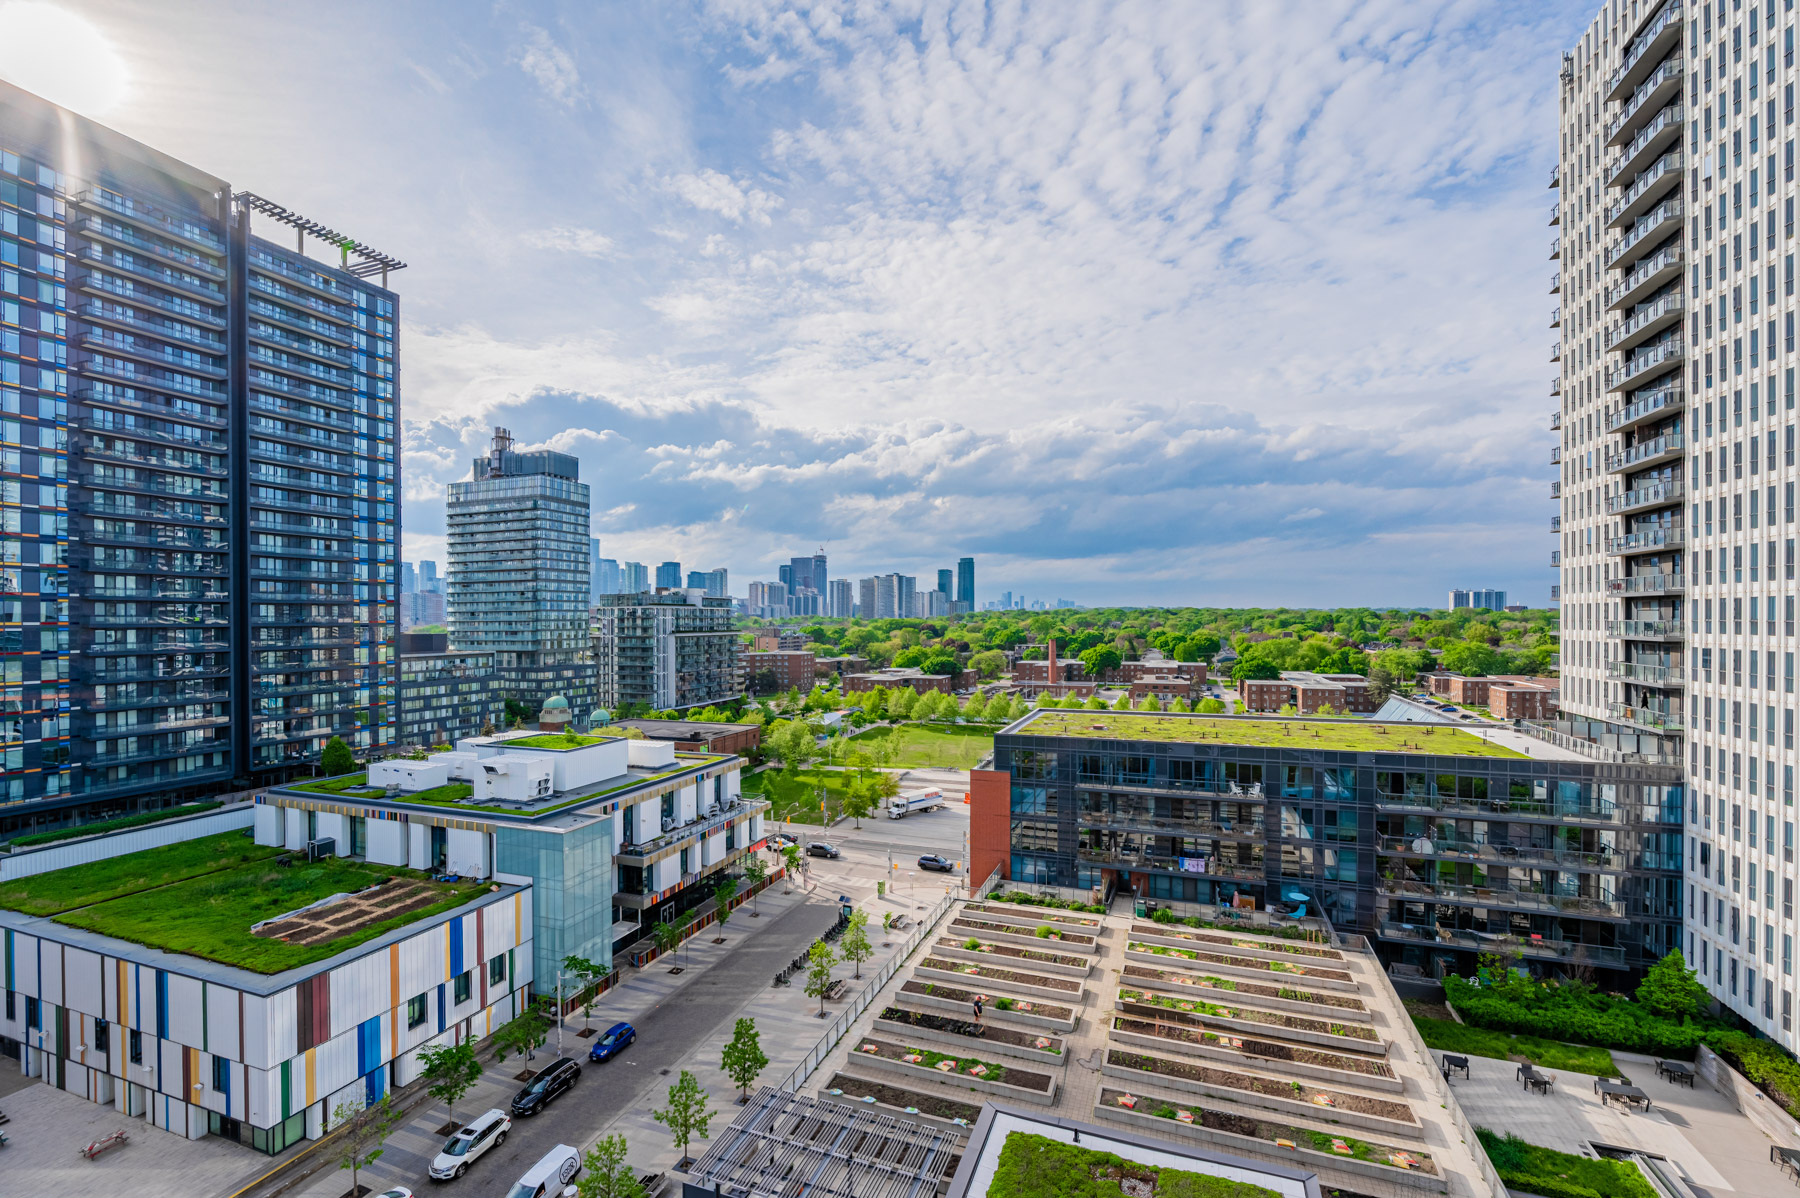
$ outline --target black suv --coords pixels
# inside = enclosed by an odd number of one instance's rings
[[[512,1100],[511,1111],[514,1115],[525,1116],[537,1114],[554,1099],[573,1086],[582,1072],[579,1064],[574,1058],[559,1058],[540,1071]]]

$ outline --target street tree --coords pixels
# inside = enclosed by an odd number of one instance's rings
[[[596,995],[587,992],[610,974],[610,967],[576,955],[570,955],[562,961],[562,971],[573,977],[577,983],[578,991],[584,994],[583,1010],[585,1028],[591,1020],[591,1013]]]
[[[521,1054],[529,1061],[537,1048],[544,1044],[548,1035],[549,1020],[546,1001],[540,998],[536,1000],[523,1012],[494,1031],[490,1037],[497,1061],[503,1061],[511,1054]]]
[[[339,1167],[352,1171],[352,1194],[360,1193],[358,1177],[360,1168],[369,1166],[383,1155],[385,1143],[402,1114],[393,1108],[390,1096],[384,1095],[380,1101],[366,1107],[354,1101],[341,1102],[333,1111],[333,1123],[342,1127],[337,1144]]]
[[[768,866],[759,851],[746,856],[742,867],[746,880],[752,889],[753,910],[759,912],[759,901],[760,888],[768,877]]]
[[[717,883],[713,889],[713,896],[715,903],[715,915],[721,935],[730,916],[730,900],[735,898],[738,888],[735,879],[726,878]]]
[[[790,893],[793,876],[801,869],[803,859],[801,850],[797,844],[788,844],[783,847],[782,852],[786,867],[784,893]]]
[[[707,1109],[708,1095],[699,1085],[693,1074],[686,1070],[682,1070],[676,1083],[670,1086],[667,1093],[667,1108],[651,1112],[654,1119],[668,1127],[673,1140],[681,1154],[676,1169],[685,1169],[688,1162],[688,1147],[694,1137],[709,1138],[708,1125],[712,1114]]]
[[[846,791],[843,803],[844,811],[854,819],[857,831],[861,829],[861,819],[869,815],[872,809],[874,800],[869,779],[858,778],[852,780]]]
[[[623,1135],[605,1136],[582,1155],[583,1175],[575,1181],[578,1198],[647,1198],[635,1171],[626,1164],[627,1142]]]
[[[820,1017],[825,1015],[824,999],[832,980],[832,971],[837,961],[836,955],[830,946],[821,940],[813,944],[808,953],[808,971],[804,993],[809,997],[817,997],[821,1000]]]
[[[698,918],[692,909],[680,914],[676,923],[679,942],[691,942],[691,933]],[[684,961],[691,953],[684,952]]]
[[[472,1043],[466,1041],[456,1045],[428,1045],[419,1051],[418,1058],[422,1077],[430,1083],[427,1093],[431,1097],[447,1103],[449,1121],[455,1122],[454,1105],[480,1078],[482,1071]]]
[[[320,767],[326,777],[335,777],[353,772],[356,767],[354,756],[348,745],[340,737],[332,736],[321,754]]]
[[[659,956],[666,956],[673,952],[680,944],[683,936],[682,928],[675,922],[665,919],[654,926],[652,934]]]
[[[740,1103],[747,1100],[748,1090],[762,1070],[769,1064],[769,1059],[761,1049],[759,1034],[751,1018],[741,1017],[736,1020],[732,1038],[723,1049],[722,1068],[740,1089]]]
[[[855,966],[855,978],[860,979],[860,965],[875,953],[867,933],[868,916],[865,912],[858,910],[852,912],[846,929],[841,938],[840,950],[844,959],[852,961]]]

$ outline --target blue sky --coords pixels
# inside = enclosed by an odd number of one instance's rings
[[[442,558],[442,498],[496,425],[579,455],[607,556],[731,568],[735,590],[823,542],[839,575],[930,571],[975,554],[984,600],[1001,590],[1092,602],[1440,604],[1448,586],[1501,586],[1537,606],[1549,596],[1550,215],[1556,60],[1591,14],[1588,3],[878,3],[419,3],[203,4],[71,2],[123,60],[123,98],[92,116],[400,257],[407,556]],[[0,47],[0,72],[30,87],[26,65]]]

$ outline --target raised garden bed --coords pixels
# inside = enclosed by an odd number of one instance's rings
[[[1056,1090],[1056,1080],[1050,1075],[1013,1067],[965,1054],[943,1053],[927,1047],[901,1044],[872,1037],[862,1037],[853,1051],[852,1058],[871,1067],[896,1072],[908,1077],[1018,1098],[1037,1103],[1053,1102]]]
[[[1134,1160],[1105,1151],[1014,1130],[1006,1135],[986,1195],[996,1198],[1103,1198],[1108,1194],[1133,1198],[1282,1198],[1282,1192],[1264,1186],[1220,1176],[1211,1171],[1197,1172]]]
[[[1099,919],[1083,916],[1057,913],[1042,909],[1021,909],[1007,904],[971,903],[964,906],[963,911],[1014,922],[1021,921],[1034,924],[1045,923],[1085,928],[1097,935],[1103,934],[1103,925]]]
[[[825,1096],[864,1105],[860,1100],[873,1099],[872,1105],[889,1108],[905,1116],[934,1118],[964,1128],[971,1127],[980,1114],[980,1105],[904,1088],[839,1072],[832,1077],[820,1093]]]
[[[1442,1191],[1446,1188],[1433,1159],[1427,1153],[1367,1141],[1345,1134],[1336,1134],[1237,1113],[1205,1109],[1199,1106],[1178,1106],[1160,1097],[1135,1095],[1112,1087],[1102,1087],[1095,1113],[1166,1134],[1171,1131],[1221,1145],[1243,1148],[1265,1156],[1290,1154],[1311,1166],[1341,1170]]]
[[[1116,998],[1117,1008],[1143,1017],[1223,1027],[1255,1035],[1268,1034],[1345,1051],[1386,1054],[1386,1046],[1371,1026],[1356,1024],[1344,1024],[1233,1005],[1229,1006],[1199,998],[1174,997],[1122,987]]]
[[[1257,1068],[1266,1068],[1321,1080],[1397,1093],[1404,1091],[1404,1083],[1385,1061],[1254,1038],[1120,1016],[1113,1018],[1111,1033],[1114,1040],[1137,1048],[1211,1057]]]
[[[1125,952],[1127,961],[1156,966],[1170,965],[1195,969],[1209,969],[1252,978],[1305,979],[1309,988],[1355,992],[1360,988],[1348,972],[1315,966],[1305,966],[1293,963],[1209,952],[1199,950],[1127,941]]]
[[[1091,973],[1092,963],[1090,959],[977,940],[979,947],[971,949],[966,946],[968,938],[945,938],[936,941],[932,951],[939,955],[975,961],[997,960],[1028,966],[1037,971],[1083,977]]]
[[[875,1022],[875,1031],[893,1036],[914,1038],[922,1037],[948,1043],[953,1050],[989,1052],[1031,1061],[1053,1068],[1065,1064],[1062,1038],[1027,1031],[991,1025],[982,1026],[949,1016],[890,1006],[882,1010]]]
[[[1015,890],[1006,892],[995,891],[988,896],[988,903],[1001,903],[1068,911],[1080,911],[1103,915],[1106,909],[1103,904],[1088,904],[1047,896],[1034,895],[1027,892]]]
[[[1424,1132],[1408,1103],[1301,1082],[1243,1073],[1192,1060],[1183,1060],[1112,1048],[1101,1068],[1105,1075],[1125,1079],[1153,1078],[1158,1086],[1276,1110],[1292,1116],[1345,1124],[1392,1135],[1419,1138]]]
[[[1078,999],[1084,994],[1082,984],[1073,978],[1048,976],[985,965],[978,965],[927,957],[914,969],[914,977],[928,980],[955,981],[965,984],[997,985],[1025,993],[1034,997]]]
[[[901,993],[905,1000],[914,1004],[972,1015],[972,1005],[978,994],[983,998],[984,1019],[993,1023],[1032,1026],[1067,1032],[1074,1029],[1078,1017],[1071,1008],[1046,1002],[1012,998],[916,978],[901,985]]]
[[[950,930],[957,935],[982,937],[987,940],[1032,947],[1065,949],[1074,952],[1093,952],[1097,943],[1093,936],[1072,931],[1056,932],[1041,924],[1040,930],[1049,934],[1035,934],[1015,924],[975,919],[958,918],[951,921]]]
[[[1121,972],[1122,982],[1134,982],[1145,987],[1179,993],[1190,993],[1197,990],[1211,991],[1213,995],[1235,995],[1266,1008],[1365,1023],[1373,1022],[1373,1016],[1361,999],[1350,996],[1179,971],[1166,970],[1128,963]]]
[[[1136,923],[1131,926],[1130,933],[1134,938],[1154,941],[1160,939],[1182,945],[1199,945],[1245,952],[1274,959],[1308,958],[1323,961],[1344,961],[1344,955],[1338,950],[1295,943],[1282,943],[1270,938],[1251,938],[1227,934],[1183,930],[1167,925]]]

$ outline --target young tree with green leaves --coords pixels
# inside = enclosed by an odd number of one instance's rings
[[[832,971],[838,960],[831,946],[822,941],[813,943],[808,953],[808,971],[804,993],[809,997],[819,997],[821,1004],[819,1013],[822,1018],[825,1013],[824,1001],[832,979]]]
[[[610,972],[609,967],[576,955],[570,955],[563,960],[561,968],[564,973],[571,976],[576,982],[578,992],[583,992],[606,978]],[[585,1027],[590,1022],[594,996],[590,994],[585,997],[583,1007]]]
[[[852,912],[847,927],[840,940],[840,949],[843,959],[853,961],[855,968],[854,978],[860,979],[860,964],[872,957],[874,951],[867,933],[868,916],[864,911],[857,910]]]
[[[446,1102],[450,1121],[455,1122],[454,1105],[480,1078],[483,1069],[477,1059],[473,1043],[467,1041],[453,1045],[429,1045],[420,1049],[418,1059],[422,1077],[430,1083],[427,1093],[434,1099]]]
[[[1112,705],[1112,710],[1123,711],[1129,711],[1131,708],[1131,701],[1129,697],[1129,692],[1121,692]]]
[[[726,878],[718,882],[713,889],[716,918],[721,935],[730,916],[730,902],[736,895],[738,887],[734,879]]]
[[[676,1167],[684,1170],[688,1162],[688,1147],[693,1137],[709,1138],[708,1125],[712,1115],[707,1109],[708,1096],[692,1073],[682,1070],[676,1083],[670,1086],[667,1093],[667,1108],[651,1112],[654,1119],[668,1127],[674,1142],[682,1156]]]
[[[333,1126],[344,1126],[337,1141],[339,1168],[352,1171],[352,1193],[360,1193],[358,1177],[360,1168],[370,1165],[383,1156],[385,1143],[402,1114],[393,1108],[390,1095],[385,1095],[375,1105],[365,1106],[352,1100],[339,1103],[333,1113]]]
[[[627,1143],[623,1135],[605,1136],[584,1153],[582,1159],[582,1174],[575,1182],[578,1198],[647,1198],[637,1175],[626,1163]]]
[[[801,849],[796,843],[783,846],[782,851],[786,868],[784,875],[784,893],[791,893],[791,883],[796,873],[800,870],[803,860]]]
[[[852,779],[847,789],[843,802],[844,811],[853,818],[857,830],[861,829],[861,819],[869,816],[874,804],[874,799],[870,780],[865,778]]]
[[[537,1048],[544,1044],[548,1036],[549,1020],[546,1000],[541,998],[532,1001],[525,1010],[493,1032],[490,1037],[497,1061],[504,1061],[508,1055],[521,1054],[529,1061]]]
[[[967,720],[976,721],[984,718],[988,700],[982,693],[978,692],[967,698],[962,709],[962,714]]]
[[[697,921],[697,916],[693,910],[689,910],[682,913],[676,921],[678,943],[691,944],[691,934],[694,926]],[[691,951],[684,951],[684,962],[691,955]]]
[[[321,755],[320,767],[323,774],[328,777],[336,777],[354,772],[357,766],[352,750],[340,737],[331,737]]]
[[[670,955],[680,944],[683,936],[682,927],[670,920],[665,919],[654,925],[652,935],[660,957]]]
[[[742,866],[746,881],[752,888],[753,911],[760,913],[758,900],[761,886],[768,878],[768,867],[760,852],[754,852],[744,858]]]
[[[1636,999],[1654,1014],[1673,1020],[1685,1020],[1704,1010],[1711,1000],[1708,991],[1697,979],[1695,972],[1687,967],[1682,952],[1676,949],[1667,954],[1649,969],[1636,991]]]
[[[760,1048],[759,1034],[752,1019],[740,1016],[735,1022],[733,1036],[723,1050],[722,1068],[740,1089],[740,1104],[747,1100],[748,1090],[762,1070],[769,1064],[769,1059]]]

